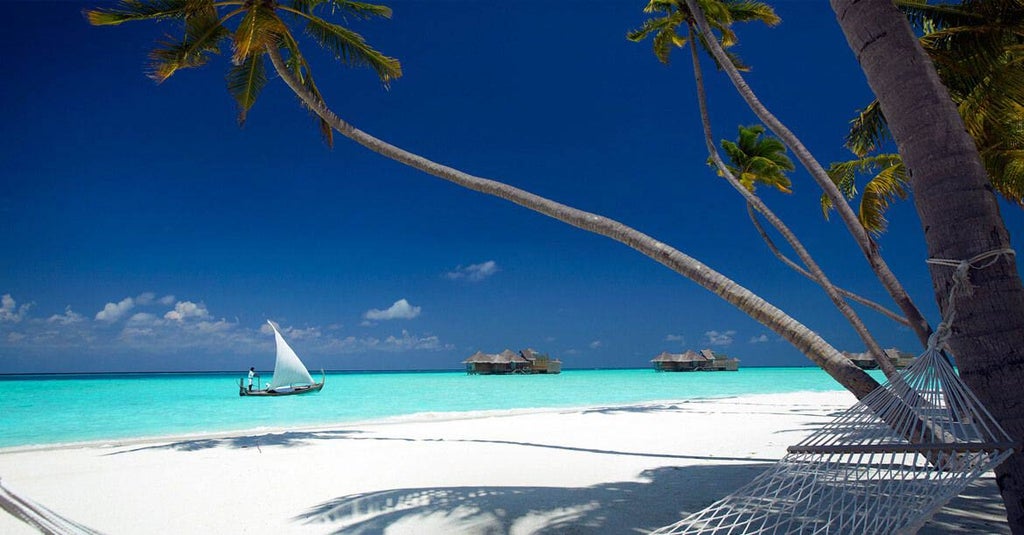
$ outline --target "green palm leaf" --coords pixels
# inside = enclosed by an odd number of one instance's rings
[[[155,1],[123,0],[114,8],[101,8],[83,11],[90,24],[99,26],[104,25],[115,25],[127,22],[142,20],[182,19],[190,8],[191,0],[159,0]]]
[[[884,215],[889,206],[898,199],[905,199],[909,193],[909,185],[907,181],[906,170],[898,154],[881,154],[848,161],[833,163],[828,170],[828,175],[846,197],[852,199],[857,195],[856,177],[861,174],[874,174],[866,183],[858,210],[858,218],[867,230],[876,235],[883,233],[887,225]],[[833,207],[830,197],[823,194],[821,198],[821,207],[827,220]]]
[[[180,42],[164,42],[150,53],[150,71],[149,76],[159,83],[164,81],[180,69],[203,66],[209,59],[210,55],[219,53],[221,43],[231,35],[214,13],[202,13],[188,18],[184,40]],[[228,18],[241,12],[235,11]]]
[[[262,3],[258,3],[250,7],[234,32],[233,49],[233,62],[236,66],[242,63],[253,54],[263,54],[267,46],[275,46],[282,35],[287,33],[287,28],[271,7]]]
[[[346,65],[360,67],[367,66],[373,69],[384,84],[388,85],[391,80],[400,77],[402,73],[400,63],[395,59],[384,55],[367,45],[362,36],[348,29],[316,17],[312,17],[300,12],[296,12],[307,20],[306,33],[322,46],[334,54],[335,59]]]
[[[858,216],[866,230],[876,235],[883,233],[887,227],[888,223],[884,215],[891,203],[898,199],[907,199],[909,188],[906,179],[905,167],[901,164],[884,167],[865,185],[858,211]]]
[[[1024,38],[1024,3],[1019,0],[964,0],[959,4],[930,4],[925,0],[895,0],[895,4],[905,13],[912,24],[922,32],[920,40],[957,107],[967,130],[974,139],[994,189],[1007,199],[1024,207],[1024,175],[1020,172],[1024,164],[1020,153],[1024,148]],[[889,136],[884,117],[876,103],[872,103],[853,121],[845,145],[860,157],[877,149]]]
[[[289,70],[296,79],[319,100],[322,100],[322,96],[314,81],[309,65],[301,53],[298,44],[289,33],[282,40],[282,46],[290,53],[286,63]],[[333,147],[333,130],[329,123],[310,109],[300,98],[301,105],[308,110],[318,123],[319,129],[325,142],[329,147]]]
[[[203,66],[229,39],[232,47],[232,65],[226,76],[227,88],[239,107],[238,120],[241,125],[268,81],[264,56],[270,49],[287,51],[287,67],[309,92],[320,98],[311,70],[287,22],[302,28],[318,45],[324,47],[346,66],[370,66],[385,84],[402,75],[399,61],[373,49],[359,34],[325,19],[330,16],[363,20],[379,17],[389,18],[393,12],[386,6],[347,0],[122,0],[113,7],[85,10],[84,15],[93,25],[112,25],[141,20],[171,20],[179,22],[175,27],[178,34],[163,41],[150,53],[150,75],[160,83],[182,68]],[[318,124],[327,144],[333,144],[333,132],[328,123],[318,116]]]
[[[392,10],[386,6],[357,2],[341,0],[292,0],[291,7],[304,13],[313,14],[319,10],[325,8],[330,9],[331,13],[339,12],[343,14],[348,14],[360,19],[367,20],[375,17],[388,18],[392,17]]]
[[[795,169],[795,165],[786,154],[786,146],[779,140],[771,136],[764,136],[765,129],[761,124],[747,127],[740,126],[737,141],[721,140],[720,145],[725,153],[728,161],[727,168],[748,190],[755,191],[757,183],[773,187],[784,193],[791,193],[791,182],[786,173]],[[714,164],[709,158],[709,166]]]
[[[688,36],[679,34],[685,28],[687,33],[691,33],[690,29],[693,19],[684,0],[649,0],[642,12],[657,16],[645,20],[641,27],[627,33],[627,39],[637,42],[653,36],[653,51],[660,62],[668,64],[672,47],[683,47],[689,40]],[[730,26],[734,21],[745,22],[758,20],[771,25],[777,24],[780,20],[771,7],[764,3],[746,0],[698,0],[713,31],[717,33],[719,42],[725,50],[736,44],[737,38]],[[727,50],[726,53],[734,65],[741,70],[748,70],[736,54]],[[703,49],[707,50],[707,46],[698,34]]]
[[[239,107],[239,113],[238,120],[239,124],[244,124],[248,112],[255,102],[260,92],[267,82],[264,59],[262,54],[251,54],[240,64],[232,67],[226,77],[229,92],[235,99]]]

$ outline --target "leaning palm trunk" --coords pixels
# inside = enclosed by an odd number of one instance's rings
[[[812,279],[821,286],[837,308],[852,326],[884,373],[892,381],[897,381],[899,376],[894,364],[887,356],[861,319],[845,300],[820,267],[788,226],[770,210],[760,198],[741,184],[723,162],[718,152],[713,139],[702,72],[696,46],[691,46],[690,50],[697,90],[699,109],[706,145],[713,162],[730,186],[744,198],[748,205],[763,215],[770,224],[778,230],[807,268]],[[693,30],[691,25],[690,30],[692,36]]]
[[[876,276],[909,322],[922,344],[926,347],[931,328],[879,253],[858,218],[823,168],[798,138],[761,103],[729,59],[710,29],[697,0],[685,0],[701,33],[708,45],[708,49],[716,59],[741,95],[761,121],[786,144],[830,199],[844,223],[860,248]]]
[[[966,131],[960,115],[905,18],[889,0],[830,0],[846,38],[879,102],[907,169],[930,257],[957,260],[970,259],[981,253],[1009,249],[1010,240],[975,144]],[[973,296],[956,301],[956,316],[949,344],[954,352],[962,378],[1017,443],[1024,442],[1024,359],[1024,289],[1013,255],[1005,254],[983,269],[970,271]],[[1024,534],[1024,455],[1017,453],[995,470],[1013,534]],[[942,265],[929,265],[937,301],[945,317],[951,314],[948,298],[954,270]]]
[[[501,198],[568,224],[618,241],[668,267],[714,293],[775,332],[793,345],[860,399],[877,386],[877,382],[851,362],[814,332],[752,292],[693,258],[645,234],[614,220],[567,206],[500,182],[471,175],[403,150],[353,127],[333,113],[320,98],[310,92],[290,73],[276,47],[268,46],[267,50],[276,71],[305,105],[341,134],[379,154],[434,176],[475,191]]]
[[[811,280],[817,282],[814,276],[808,271],[788,258],[780,251],[766,231],[757,219],[757,213],[752,206],[748,204],[748,215],[752,224],[760,235],[768,248],[780,261],[798,273]],[[844,297],[873,310],[904,326],[909,327],[908,321],[894,312],[875,302],[840,287],[835,287],[836,291]]]

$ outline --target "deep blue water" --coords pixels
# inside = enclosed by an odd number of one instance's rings
[[[603,370],[567,370],[558,375],[470,376],[462,372],[354,372],[328,373],[325,389],[317,394],[268,398],[239,397],[237,393],[239,373],[54,375],[0,376],[0,448],[7,447],[266,428],[341,423],[423,413],[442,413],[487,410],[588,406],[742,395],[746,394],[838,390],[842,388],[817,367],[794,368],[745,368],[737,372],[659,373],[649,369]]]

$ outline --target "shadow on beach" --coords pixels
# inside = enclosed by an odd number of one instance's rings
[[[456,533],[465,535],[526,533],[533,534],[642,534],[672,523],[726,496],[770,467],[771,463],[751,463],[658,468],[642,472],[643,482],[614,482],[583,488],[533,487],[464,487],[400,489],[344,496],[316,505],[294,519],[298,523],[332,528],[331,533],[359,535],[390,533]],[[919,531],[919,535],[969,534],[1009,534],[1001,499],[991,474],[977,481],[938,513]]]
[[[641,533],[678,520],[683,514],[700,509],[749,481],[771,465],[766,463],[712,466],[663,467],[642,472],[643,482],[614,482],[582,488],[532,487],[465,487],[400,489],[339,497],[315,506],[294,520],[307,525],[332,525],[335,533],[367,535],[383,533],[387,529],[402,532],[481,534],[528,533],[543,534],[594,534]]]

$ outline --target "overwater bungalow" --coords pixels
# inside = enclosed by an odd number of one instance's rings
[[[532,349],[524,349],[517,353],[507,349],[498,354],[488,354],[479,351],[463,361],[468,374],[558,374],[561,370],[561,361],[539,353]]]
[[[704,349],[697,352],[688,349],[685,353],[677,354],[664,352],[657,356],[651,361],[656,371],[739,371],[739,359],[729,357],[723,354],[715,354],[711,349]]]
[[[870,370],[879,368],[878,364],[874,357],[868,352],[854,353],[844,351],[843,355],[856,365],[862,369]],[[895,348],[889,348],[883,350],[897,369],[904,368],[909,365],[914,361],[915,355],[900,351]]]

